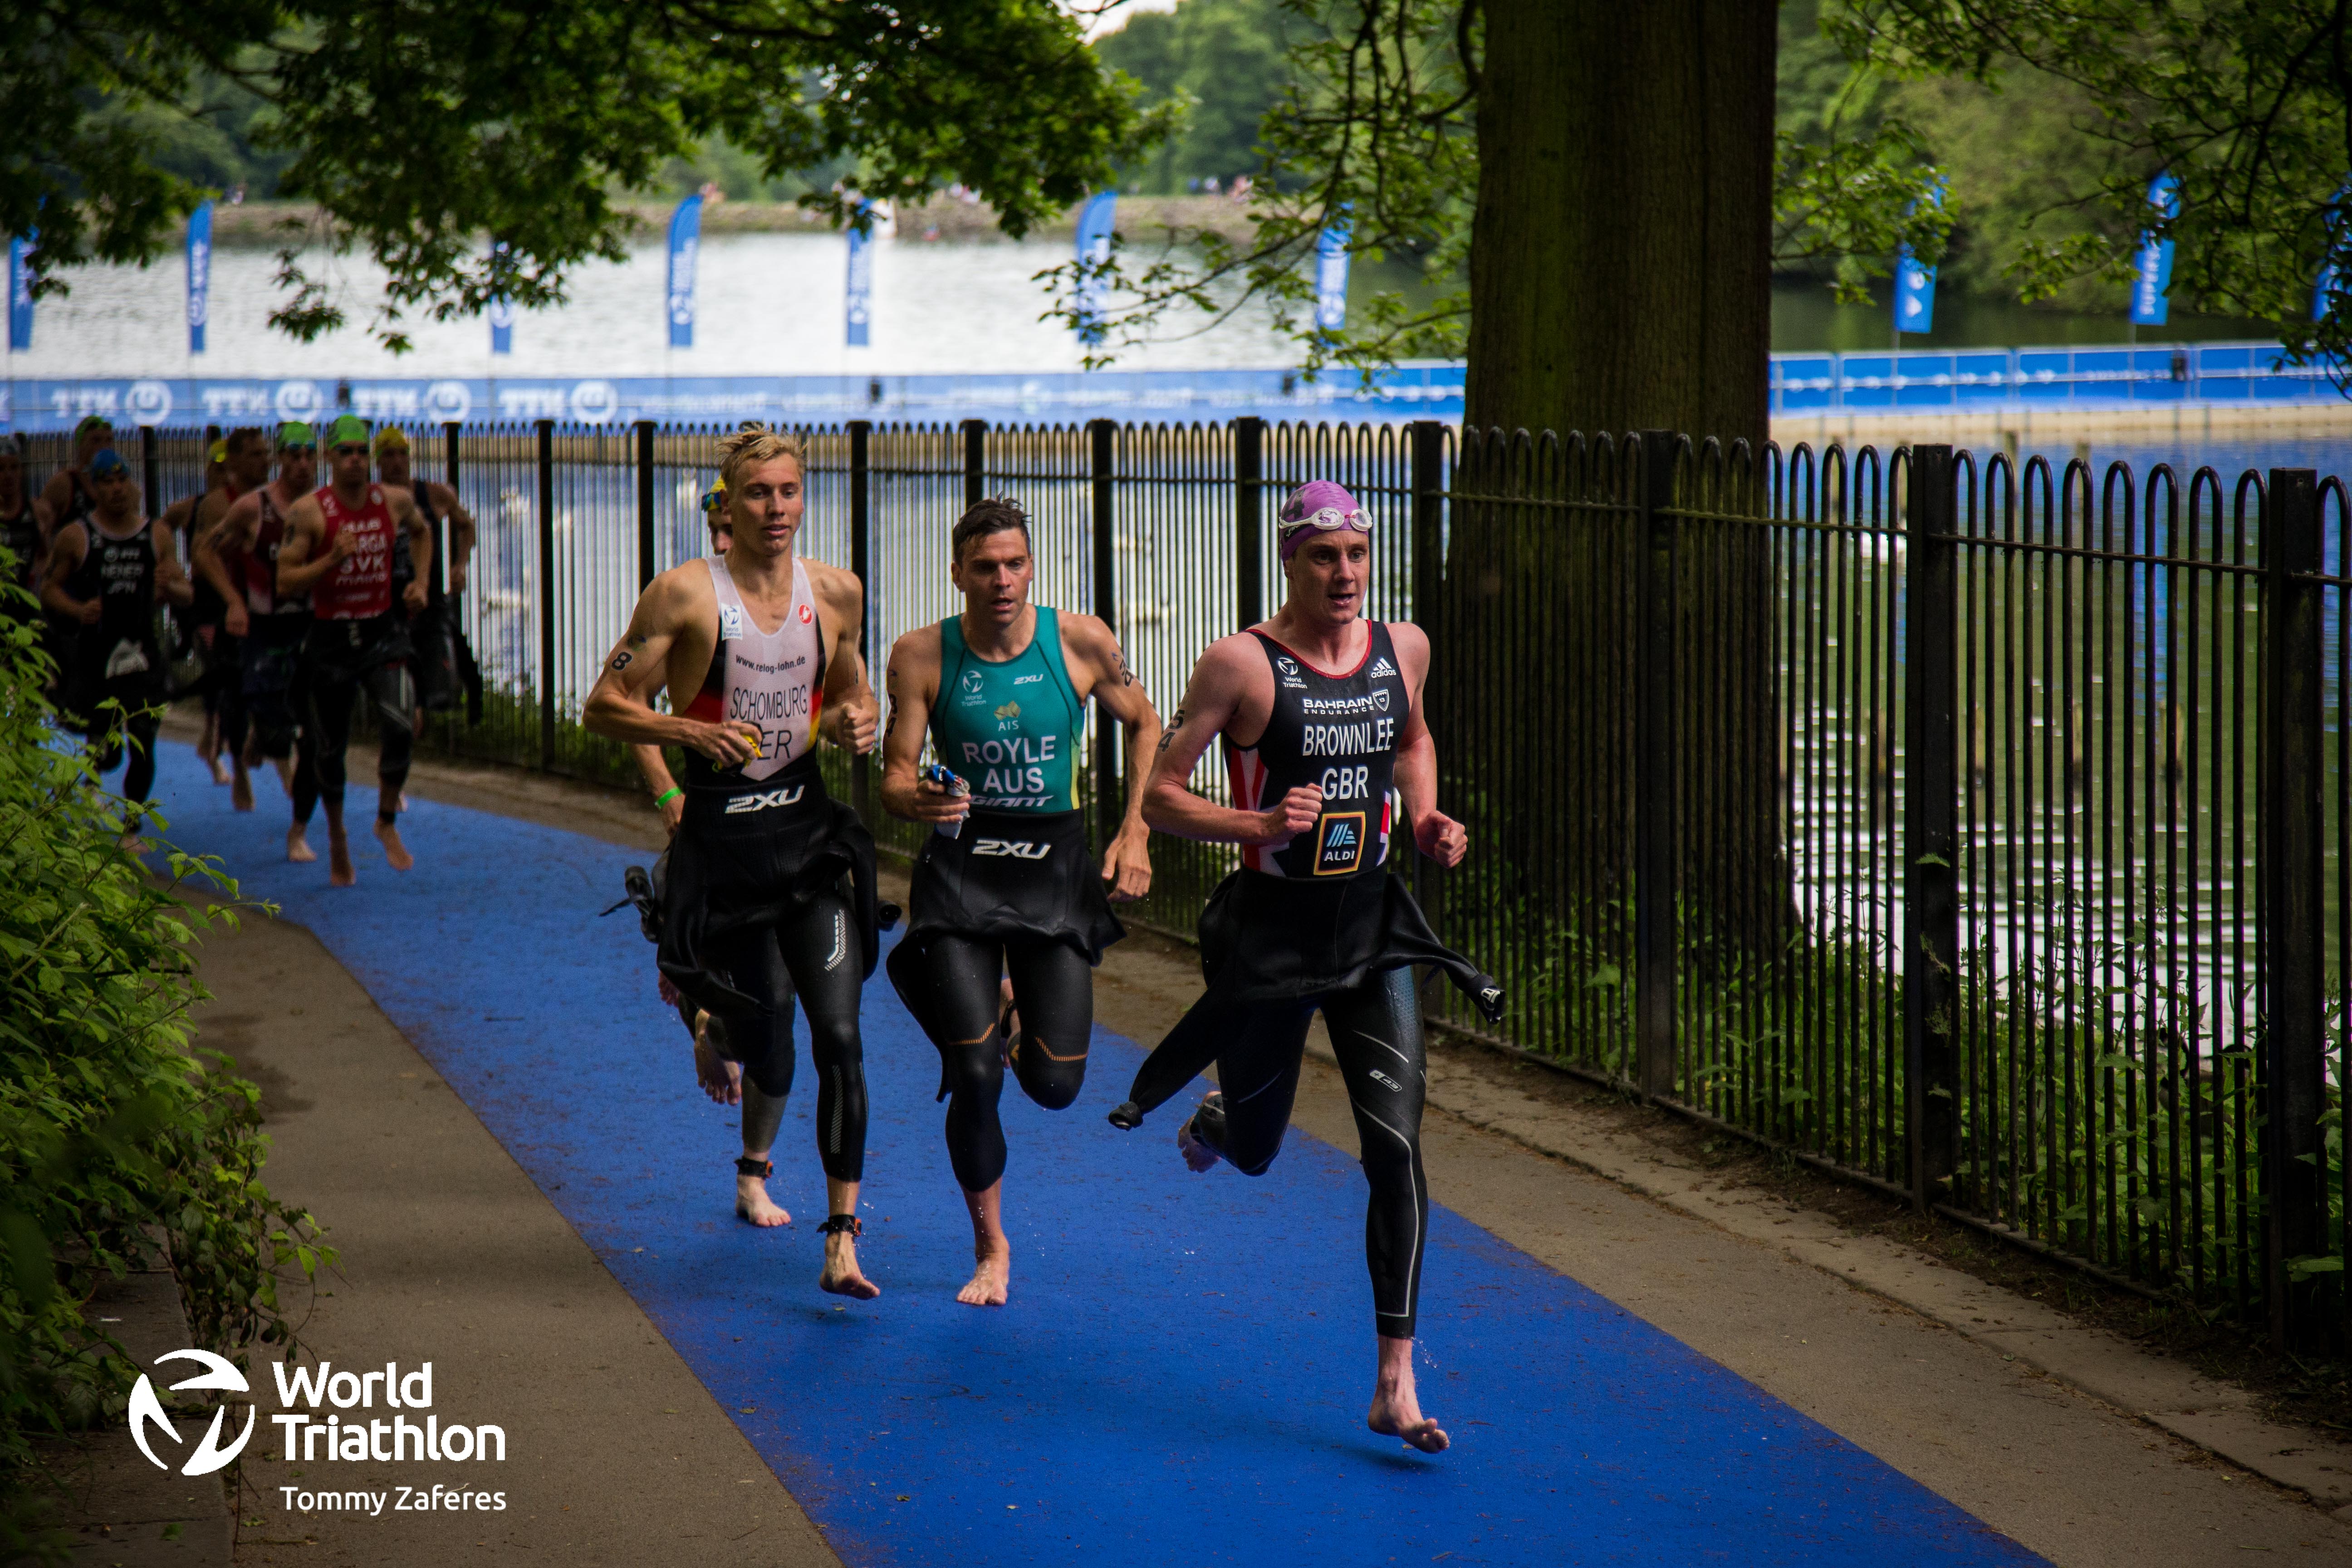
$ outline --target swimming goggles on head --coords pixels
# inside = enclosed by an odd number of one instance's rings
[[[727,489],[723,479],[714,480],[711,486],[701,494],[698,507],[705,514],[715,514],[725,509]]]

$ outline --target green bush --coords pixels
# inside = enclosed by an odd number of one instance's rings
[[[195,979],[191,943],[202,931],[235,925],[236,889],[215,864],[173,856],[169,879],[152,878],[120,846],[124,804],[100,788],[83,751],[60,734],[41,689],[48,668],[28,625],[0,628],[0,884],[9,895],[0,901],[0,1561],[58,1553],[60,1543],[37,1528],[40,1500],[24,1482],[33,1438],[119,1416],[139,1371],[85,1310],[100,1279],[162,1262],[183,1288],[196,1343],[236,1358],[255,1343],[291,1349],[293,1333],[279,1306],[280,1270],[310,1276],[333,1262],[312,1219],[271,1197],[257,1178],[267,1153],[256,1088],[231,1076],[226,1057],[190,1049],[190,1009],[206,995]],[[224,898],[218,905],[183,896],[192,887]]]

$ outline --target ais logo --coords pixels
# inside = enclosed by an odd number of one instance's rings
[[[128,1407],[133,1438],[142,1454],[158,1468],[173,1468],[150,1447],[147,1428],[152,1423],[177,1445],[182,1439],[171,1418],[165,1414],[149,1376],[142,1373],[135,1386]],[[215,1414],[198,1448],[180,1469],[184,1476],[194,1478],[216,1472],[236,1460],[252,1436],[257,1411],[248,1407],[244,1430],[226,1449],[219,1443],[228,1408],[225,1404]],[[172,1391],[218,1390],[240,1394],[250,1392],[246,1379],[233,1364],[217,1354],[196,1349],[183,1349],[158,1357],[158,1363],[180,1359],[197,1362],[207,1369],[194,1377],[169,1385]]]

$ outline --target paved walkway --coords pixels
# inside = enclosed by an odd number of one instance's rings
[[[1011,1308],[978,1313],[950,1300],[968,1267],[968,1234],[937,1137],[936,1059],[884,985],[868,989],[870,1268],[887,1295],[848,1307],[814,1291],[822,1194],[802,1095],[780,1147],[779,1196],[803,1223],[761,1235],[727,1218],[731,1119],[696,1095],[631,919],[595,920],[633,856],[583,837],[420,800],[408,829],[421,868],[397,878],[366,852],[356,893],[278,858],[278,816],[238,816],[173,746],[163,786],[181,843],[219,853],[324,946],[282,926],[216,942],[205,973],[223,998],[205,1026],[262,1076],[278,1145],[274,1184],[320,1208],[349,1259],[310,1331],[329,1360],[436,1362],[438,1407],[509,1430],[504,1515],[366,1520],[289,1513],[270,1493],[247,1539],[316,1540],[359,1562],[466,1549],[583,1561],[812,1562],[1303,1562],[2213,1563],[2248,1546],[2293,1562],[2352,1561],[2352,1531],[2152,1431],[1801,1265],[1443,1115],[1429,1129],[1435,1217],[1423,1303],[1424,1390],[1458,1447],[1429,1461],[1362,1430],[1367,1364],[1360,1191],[1337,1088],[1310,1072],[1291,1147],[1265,1180],[1187,1175],[1166,1146],[1172,1115],[1125,1138],[1100,1121],[1132,1068],[1134,1047],[1105,1032],[1086,1096],[1063,1117],[1007,1100],[1017,1267]],[[309,1486],[362,1484],[318,1464],[282,1468]]]

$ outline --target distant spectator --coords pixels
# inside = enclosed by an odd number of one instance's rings
[[[1252,182],[1249,176],[1245,174],[1235,177],[1232,184],[1230,193],[1231,199],[1237,203],[1246,201],[1252,190]]]
[[[1220,192],[1220,182],[1216,176],[1212,175],[1205,178],[1201,188],[1207,194],[1214,195]]]

